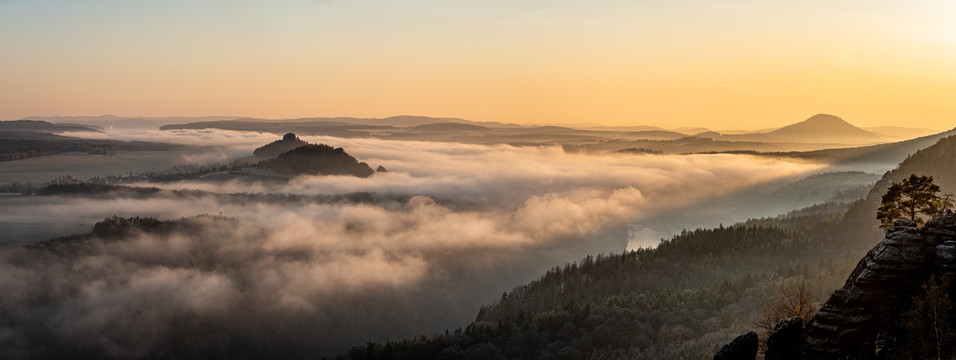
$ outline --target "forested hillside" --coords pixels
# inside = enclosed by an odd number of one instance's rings
[[[589,256],[579,262],[554,268],[537,280],[506,293],[495,304],[482,308],[475,322],[452,333],[413,340],[354,348],[346,357],[357,359],[486,358],[540,358],[703,359],[712,357],[721,344],[755,327],[749,322],[740,320],[756,318],[765,304],[776,297],[784,286],[806,282],[818,300],[822,300],[843,281],[863,250],[832,235],[841,224],[842,206],[829,206],[776,219],[766,219],[728,227],[688,231],[663,242],[655,249],[644,249],[620,254]]]
[[[342,358],[365,359],[503,359],[522,358],[555,359],[603,358],[620,359],[710,359],[729,339],[757,328],[753,323],[767,305],[780,296],[782,289],[804,283],[819,304],[841,285],[864,253],[883,237],[875,218],[880,196],[889,184],[913,173],[935,176],[945,193],[954,190],[956,137],[949,137],[909,157],[895,170],[887,173],[865,198],[851,204],[820,204],[782,216],[748,221],[734,226],[688,231],[660,243],[656,249],[642,249],[621,254],[589,256],[576,263],[556,267],[535,281],[506,293],[494,304],[482,308],[473,324],[449,333],[394,342],[356,347]]]
[[[872,188],[864,200],[858,201],[851,206],[846,215],[847,221],[860,226],[846,229],[856,233],[846,235],[869,239],[881,236],[882,232],[879,228],[879,222],[874,215],[879,207],[882,195],[886,193],[892,183],[899,182],[912,174],[932,176],[936,185],[940,185],[941,195],[956,193],[956,136],[950,136],[940,140],[932,146],[919,150],[909,156],[895,169],[887,172]]]
[[[918,151],[908,157],[895,169],[887,173],[883,178],[871,191],[868,196],[868,200],[876,199],[877,201],[893,182],[898,182],[912,174],[916,174],[933,176],[936,184],[940,185],[942,193],[956,192],[956,143],[956,136],[950,136],[942,139],[932,146]]]

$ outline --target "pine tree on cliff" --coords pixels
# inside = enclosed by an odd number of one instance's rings
[[[913,174],[899,183],[893,183],[882,198],[881,205],[877,213],[877,219],[881,221],[881,228],[886,229],[892,226],[897,219],[908,219],[916,221],[921,227],[925,221],[919,214],[925,215],[932,219],[943,215],[945,211],[952,203],[948,198],[942,198],[936,194],[941,190],[939,186],[934,183],[932,176],[918,176]]]

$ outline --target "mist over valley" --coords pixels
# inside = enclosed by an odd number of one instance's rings
[[[722,153],[719,143],[690,155],[662,152],[568,151],[577,138],[548,135],[537,145],[498,140],[488,144],[452,141],[463,131],[474,132],[477,125],[424,127],[439,137],[428,141],[362,136],[287,134],[219,129],[125,129],[117,123],[98,131],[76,132],[69,128],[58,141],[113,141],[108,155],[71,152],[0,162],[8,195],[0,197],[1,252],[4,294],[0,306],[6,315],[0,338],[10,358],[58,357],[75,348],[84,356],[129,358],[229,356],[238,353],[295,358],[308,354],[335,355],[361,344],[406,338],[458,328],[473,320],[479,308],[554,267],[590,256],[652,248],[686,229],[721,226],[787,212],[820,203],[847,204],[863,197],[889,166],[868,162],[810,160],[797,153]],[[112,150],[132,143],[174,144],[160,150]],[[907,155],[905,142],[893,146],[903,149],[882,160],[889,163]],[[561,133],[594,135],[569,128]],[[363,170],[327,170],[342,166]]]

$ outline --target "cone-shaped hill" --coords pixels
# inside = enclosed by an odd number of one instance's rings
[[[367,177],[376,172],[366,163],[360,162],[340,148],[336,148],[323,144],[307,144],[280,154],[276,158],[258,163],[260,167],[274,169],[280,173],[290,175],[310,174],[315,175],[350,175],[360,177]]]
[[[836,116],[825,114],[817,114],[804,121],[781,128],[765,134],[775,139],[783,141],[804,142],[871,143],[881,142],[885,140],[876,135],[853,125]]]

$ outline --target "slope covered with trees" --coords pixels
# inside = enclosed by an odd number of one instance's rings
[[[663,242],[655,249],[643,249],[619,254],[588,256],[579,262],[553,268],[539,279],[504,294],[495,304],[482,308],[473,324],[446,334],[355,348],[342,358],[365,359],[492,358],[556,358],[709,359],[723,343],[746,330],[757,328],[748,319],[756,319],[765,305],[789,285],[806,282],[815,298],[822,299],[845,278],[862,249],[840,240],[835,229],[841,226],[841,206],[831,206],[824,210],[796,213],[784,218],[757,220],[729,227],[688,231]]]
[[[496,358],[578,359],[583,358],[640,359],[711,359],[720,346],[736,336],[759,328],[766,308],[800,286],[817,305],[843,283],[860,258],[883,236],[876,218],[880,197],[890,185],[914,173],[937,177],[944,192],[953,187],[956,137],[949,137],[926,149],[917,152],[880,180],[866,199],[849,204],[821,204],[778,217],[753,220],[728,227],[687,231],[661,243],[656,249],[642,249],[621,254],[588,256],[579,262],[554,268],[538,279],[504,294],[496,303],[482,308],[474,322],[453,332],[393,342],[355,347],[341,358],[363,359]]]
[[[886,173],[870,190],[865,199],[854,202],[845,215],[846,221],[857,225],[852,236],[859,239],[868,239],[879,238],[883,232],[880,227],[881,223],[875,216],[881,204],[883,196],[888,192],[893,183],[899,183],[913,175],[922,176],[931,176],[935,184],[939,186],[941,195],[956,193],[956,135],[941,138],[933,145],[917,151],[907,157],[894,169]]]

